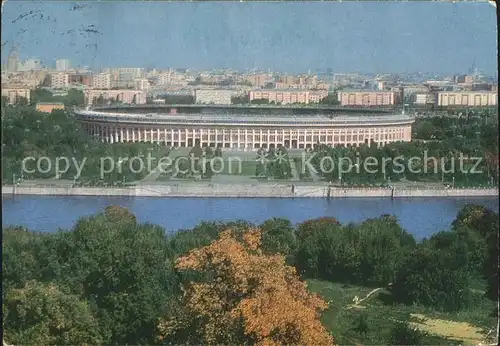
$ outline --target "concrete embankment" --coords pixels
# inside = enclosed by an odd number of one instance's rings
[[[498,197],[498,189],[422,189],[400,188],[396,189],[386,188],[344,188],[315,185],[255,184],[242,185],[232,184],[201,184],[147,185],[119,188],[85,187],[85,188],[34,186],[2,186],[2,195],[43,195],[66,196],[126,196],[159,197],[272,197],[276,198],[295,197],[305,198],[310,197],[337,198],[352,197],[378,197],[399,198],[422,197]]]

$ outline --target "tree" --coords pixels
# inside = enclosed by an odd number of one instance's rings
[[[83,301],[77,296],[64,293],[56,285],[30,281],[22,288],[12,290],[7,293],[3,305],[3,315],[5,339],[14,344],[27,344],[50,345],[59,344],[63,345],[80,344],[101,344],[103,340],[100,334],[100,327],[87,302]]]
[[[388,345],[418,345],[422,344],[422,340],[425,334],[421,332],[417,329],[412,327],[406,322],[397,322],[391,331],[388,341]]]
[[[34,233],[20,227],[15,227],[11,228],[3,228],[2,235],[3,240],[2,245],[2,284],[4,292],[8,291],[13,288],[23,288],[29,280],[39,279],[41,275],[42,269],[40,258],[44,240],[47,236],[43,234]]]
[[[353,330],[360,334],[361,334],[366,337],[366,336],[369,331],[369,327],[366,314],[362,314],[358,315],[354,322],[354,326]]]
[[[109,206],[105,208],[105,212],[104,213],[107,219],[112,222],[127,222],[136,223],[136,219],[135,215],[125,208],[119,206],[113,205],[114,206]]]
[[[326,227],[335,227],[340,226],[340,222],[336,219],[332,217],[321,217],[323,218],[312,219],[305,221],[298,225],[297,232],[297,236],[301,241],[306,237],[315,233],[316,231]]]
[[[96,104],[99,106],[104,106],[106,102],[106,100],[105,100],[103,95],[101,93],[97,99]]]
[[[163,339],[173,343],[233,344],[265,344],[274,345],[291,344],[332,345],[333,339],[319,321],[319,312],[327,307],[326,303],[318,297],[307,292],[306,284],[300,280],[293,268],[286,265],[284,257],[280,255],[263,255],[261,248],[261,232],[257,230],[248,230],[239,236],[230,230],[222,232],[219,239],[202,248],[191,251],[188,255],[178,259],[176,266],[178,270],[206,273],[205,280],[200,282],[192,282],[186,287],[185,295],[181,303],[180,313],[172,318],[166,318],[158,325]]]
[[[242,96],[235,96],[231,97],[231,103],[234,104],[249,104],[250,102],[249,96],[248,95],[244,95]]]
[[[288,219],[274,218],[264,222],[260,227],[262,231],[262,249],[268,253],[281,253],[289,259],[293,256],[297,246],[296,242],[295,231],[292,223]]]
[[[435,127],[431,121],[422,120],[417,122],[414,130],[414,134],[415,138],[427,140],[432,139],[436,130],[435,131]]]
[[[403,230],[399,225],[395,219],[390,216],[383,216],[379,218],[366,220],[358,226],[353,228],[348,228],[345,230],[348,241],[344,246],[350,246],[358,250],[359,266],[355,269],[357,283],[368,285],[386,285],[392,282],[401,263],[401,261],[407,254],[411,250],[415,247],[416,243],[412,235]]]
[[[453,229],[457,231],[464,228],[470,229],[480,235],[486,245],[486,254],[483,259],[482,274],[486,278],[488,285],[486,295],[491,299],[496,301],[498,296],[499,246],[498,241],[499,223],[498,214],[483,206],[477,205],[467,205],[460,211],[452,225]]]
[[[217,157],[222,157],[222,150],[219,146],[215,149],[214,156]]]
[[[64,102],[66,106],[80,106],[84,104],[85,102],[85,96],[83,92],[83,91],[72,88],[72,89],[69,90]]]
[[[205,154],[205,156],[208,158],[213,158],[214,154],[214,152],[211,147],[206,147],[204,148]]]
[[[203,152],[202,148],[198,146],[194,146],[191,150],[190,153],[190,157],[192,154],[194,158],[198,159],[202,157],[203,153]]]
[[[340,101],[338,99],[337,91],[333,93],[329,93],[328,96],[327,96],[319,101],[320,104],[331,105],[340,105]]]
[[[108,207],[105,215],[101,214],[96,216],[79,220],[71,232],[63,232],[57,235],[56,241],[52,243],[49,253],[50,261],[45,275],[69,288],[73,294],[87,298],[91,306],[95,308],[95,315],[99,325],[103,332],[103,344],[150,344],[154,342],[156,321],[169,309],[169,302],[177,292],[177,277],[173,270],[173,262],[170,258],[170,251],[164,229],[157,226],[134,223],[135,217],[124,208]]]
[[[6,96],[1,96],[1,104],[2,108],[8,105],[9,103],[9,98]]]
[[[442,250],[437,250],[425,243],[420,245],[406,256],[399,268],[394,280],[391,290],[393,296],[395,300],[403,303],[410,304],[414,303],[432,307],[444,311],[457,311],[469,305],[471,294],[469,290],[469,283],[470,278],[468,269],[463,263],[460,251],[456,249]]]
[[[15,104],[19,106],[24,106],[28,105],[28,101],[26,97],[16,95],[16,97]]]

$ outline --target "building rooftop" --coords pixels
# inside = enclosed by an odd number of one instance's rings
[[[383,124],[406,123],[412,123],[415,119],[409,116],[400,114],[382,115],[348,115],[344,114],[330,117],[318,115],[314,116],[306,115],[299,116],[295,115],[267,116],[263,117],[250,114],[237,114],[229,115],[207,114],[190,115],[184,114],[164,114],[160,113],[140,114],[135,114],[88,110],[79,110],[75,112],[77,116],[98,121],[135,122],[142,123],[161,123],[194,124],[229,125],[237,124],[246,125],[268,125],[277,124],[285,126],[288,125],[319,125],[323,126],[356,124],[371,123]]]
[[[382,113],[387,113],[391,111],[393,107],[382,108],[356,107],[358,108],[333,105],[283,105],[249,104],[233,104],[229,105],[223,104],[170,104],[162,105],[143,104],[139,105],[128,105],[105,107],[96,107],[95,109],[106,111],[106,109],[118,109],[116,110],[122,109],[127,111],[131,109],[158,108],[158,109],[165,108],[204,109],[210,109],[214,110],[223,109],[249,109],[256,110],[254,109],[273,110],[287,110],[294,109],[302,111],[307,110],[329,110],[351,112]]]

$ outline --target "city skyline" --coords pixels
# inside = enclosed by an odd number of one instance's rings
[[[97,67],[183,67],[197,69],[233,68],[238,70],[255,68],[283,72],[313,71],[331,69],[336,72],[402,73],[406,72],[449,73],[466,72],[474,63],[488,75],[496,75],[496,32],[495,9],[487,3],[362,3],[190,3],[100,3],[96,4],[52,3],[6,3],[3,10],[3,63],[13,44],[18,45],[23,58],[37,57],[46,64],[60,58],[70,59],[74,65]],[[171,31],[173,35],[161,35]]]

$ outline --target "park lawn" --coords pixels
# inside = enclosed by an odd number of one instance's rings
[[[255,175],[258,162],[255,160],[245,160],[240,162],[236,160],[224,160],[223,167],[220,167],[220,161],[214,161],[213,165],[214,169],[217,173],[215,174],[232,175],[256,176]]]
[[[308,280],[309,290],[323,297],[329,304],[329,308],[322,313],[322,321],[326,328],[335,336],[337,344],[386,344],[392,328],[399,321],[408,321],[413,326],[427,333],[422,340],[425,345],[472,345],[485,336],[490,329],[496,327],[496,318],[492,314],[495,304],[482,296],[482,291],[477,294],[478,304],[472,304],[472,308],[458,313],[443,313],[419,306],[408,306],[391,302],[390,292],[383,289],[372,295],[366,300],[354,306],[353,299],[356,295],[361,299],[365,298],[374,288],[370,288],[318,280]],[[365,315],[369,329],[366,334],[360,334],[356,329],[356,322],[360,315]]]
[[[214,161],[213,166],[215,174],[228,175],[255,176],[257,165],[258,162],[254,160],[246,160],[240,162],[236,160],[224,160],[221,168],[221,161],[217,159]],[[159,176],[158,180],[169,180],[172,174],[164,173]],[[173,155],[172,158],[173,162],[181,157],[187,157],[185,156],[181,156]]]

